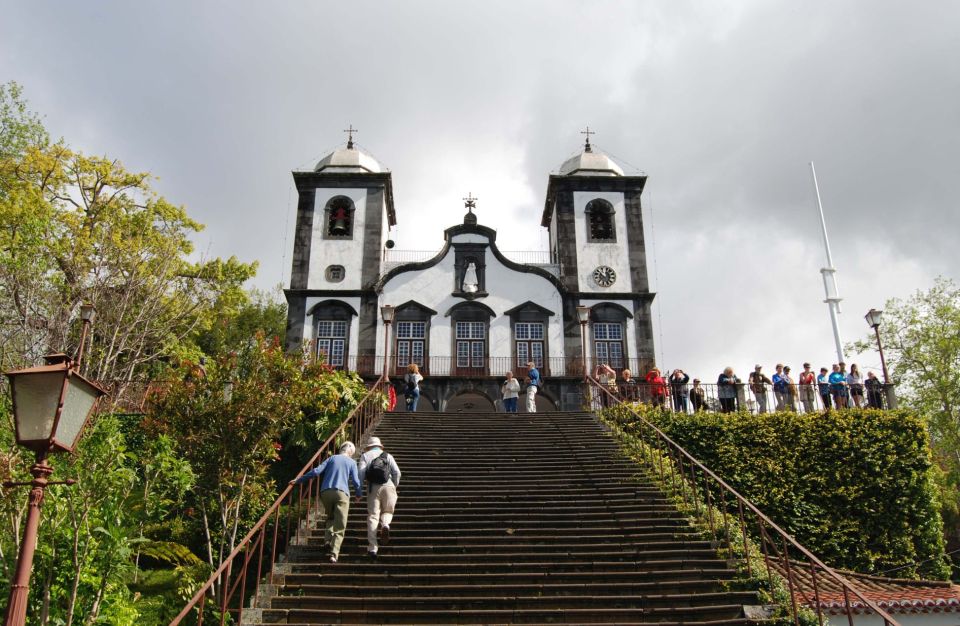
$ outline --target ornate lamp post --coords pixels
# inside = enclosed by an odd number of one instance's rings
[[[875,332],[876,339],[881,362],[883,377],[885,386],[890,384],[890,382],[884,356],[879,329],[882,320],[883,310],[871,309],[865,316],[866,322]]]
[[[581,331],[581,343],[583,366],[583,373],[584,381],[586,381],[589,375],[589,372],[587,364],[587,351],[586,328],[590,318],[590,307],[584,306],[577,306],[576,309]]]
[[[393,306],[389,305],[383,305],[381,308],[381,314],[384,325],[384,354],[383,377],[387,381],[389,378],[388,370],[389,372],[389,328],[394,318],[395,310]]]
[[[90,325],[95,313],[92,305],[82,305],[81,312],[83,326],[77,360],[72,360],[65,354],[52,354],[45,357],[45,365],[5,373],[10,381],[17,443],[35,452],[36,462],[30,469],[33,479],[28,483],[8,483],[3,486],[30,485],[29,506],[15,572],[12,580],[5,622],[6,626],[22,626],[25,621],[32,564],[37,541],[41,505],[46,487],[51,484],[71,484],[75,481],[48,481],[53,469],[47,461],[48,454],[63,451],[72,453],[97,400],[105,391],[96,384],[80,375],[78,371]]]

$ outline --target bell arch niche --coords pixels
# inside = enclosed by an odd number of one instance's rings
[[[328,201],[324,209],[324,222],[323,235],[325,239],[333,239],[337,240],[352,239],[355,213],[355,206],[352,200],[345,196],[335,196]]]
[[[585,208],[587,227],[587,241],[593,243],[617,243],[616,228],[614,217],[615,213],[613,205],[604,199],[597,198],[588,202]]]

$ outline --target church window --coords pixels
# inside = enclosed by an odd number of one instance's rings
[[[619,323],[603,322],[593,322],[594,353],[597,363],[605,363],[616,370],[625,367],[624,356],[623,325]]]
[[[426,340],[426,321],[398,321],[396,325],[396,369],[398,373],[405,371],[409,364],[414,363],[424,370],[424,363]]]
[[[525,367],[527,362],[533,361],[538,369],[542,369],[544,365],[545,346],[544,339],[544,324],[540,322],[517,322],[514,326],[514,336],[516,351],[516,367]]]
[[[346,321],[330,320],[318,320],[317,325],[317,331],[316,346],[317,356],[329,365],[336,368],[344,368],[345,362],[348,325]]]
[[[616,231],[614,217],[615,212],[613,207],[608,201],[601,199],[594,199],[587,204],[585,210],[587,221],[587,238],[588,242],[616,242]]]
[[[332,282],[341,282],[345,277],[345,268],[341,265],[332,265],[326,268],[326,277],[327,281]]]
[[[457,370],[470,369],[484,370],[485,366],[486,338],[486,323],[475,321],[457,321],[456,326],[456,348]]]
[[[325,216],[324,237],[327,239],[352,239],[353,235],[353,228],[355,209],[353,202],[349,198],[342,196],[337,196],[328,202],[325,209]]]

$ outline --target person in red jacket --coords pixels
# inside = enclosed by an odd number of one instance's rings
[[[667,393],[667,381],[663,378],[659,369],[655,367],[649,371],[645,378],[649,392],[651,396],[651,403],[655,406],[663,406],[665,402]]]

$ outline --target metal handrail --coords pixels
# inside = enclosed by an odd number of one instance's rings
[[[247,573],[253,571],[252,563],[256,557],[256,572],[253,581],[254,592],[251,608],[256,608],[257,600],[256,588],[263,574],[272,581],[274,567],[278,556],[298,538],[302,527],[319,501],[320,480],[312,478],[298,485],[288,485],[241,541],[197,591],[180,613],[170,622],[170,626],[179,625],[194,609],[198,609],[197,626],[203,625],[205,604],[209,595],[217,602],[221,626],[226,623],[227,614],[236,613],[236,622],[241,624],[247,590]],[[300,477],[313,468],[339,438],[345,434],[360,447],[360,440],[379,420],[383,412],[383,403],[381,397],[390,381],[382,376],[373,385],[359,403],[327,439],[295,477]],[[241,553],[243,558],[239,576],[231,582],[233,567]],[[239,590],[239,596],[235,606],[231,604]],[[268,536],[272,529],[272,538],[268,545]],[[285,503],[287,507],[285,520],[283,510]],[[265,562],[265,550],[270,551]]]
[[[855,623],[850,598],[851,594],[861,601],[863,605],[881,617],[887,626],[899,626],[898,622],[878,605],[864,596],[855,585],[825,564],[748,500],[657,427],[646,419],[595,379],[587,376],[584,383],[588,386],[586,397],[593,398],[592,390],[606,407],[622,406],[631,412],[638,424],[649,429],[666,446],[657,446],[673,463],[675,469],[670,479],[676,491],[677,472],[681,475],[680,490],[685,506],[689,506],[688,491],[695,510],[699,510],[701,499],[706,506],[709,526],[714,539],[718,537],[718,528],[715,522],[713,510],[716,505],[714,495],[710,490],[710,480],[718,486],[716,495],[720,501],[718,508],[723,518],[727,548],[731,549],[728,517],[734,509],[739,521],[743,538],[743,549],[748,576],[752,576],[749,558],[749,539],[744,509],[754,514],[759,531],[759,542],[770,582],[775,573],[781,575],[770,563],[776,559],[782,563],[791,599],[792,616],[796,625],[800,625],[796,600],[797,594],[806,595],[799,585],[791,563],[797,560],[790,557],[790,547],[803,556],[810,571],[814,604],[820,626],[824,624],[823,606],[820,600],[817,573],[818,569],[843,589],[845,613],[851,626]],[[663,456],[656,462],[653,453],[653,445],[648,445],[650,468],[659,469],[661,483],[665,482]],[[727,495],[733,497],[733,509],[727,506]],[[777,536],[771,539],[768,528]],[[702,484],[702,495],[698,489],[698,484]],[[703,479],[698,481],[697,470]],[[641,432],[641,439],[646,440]]]

